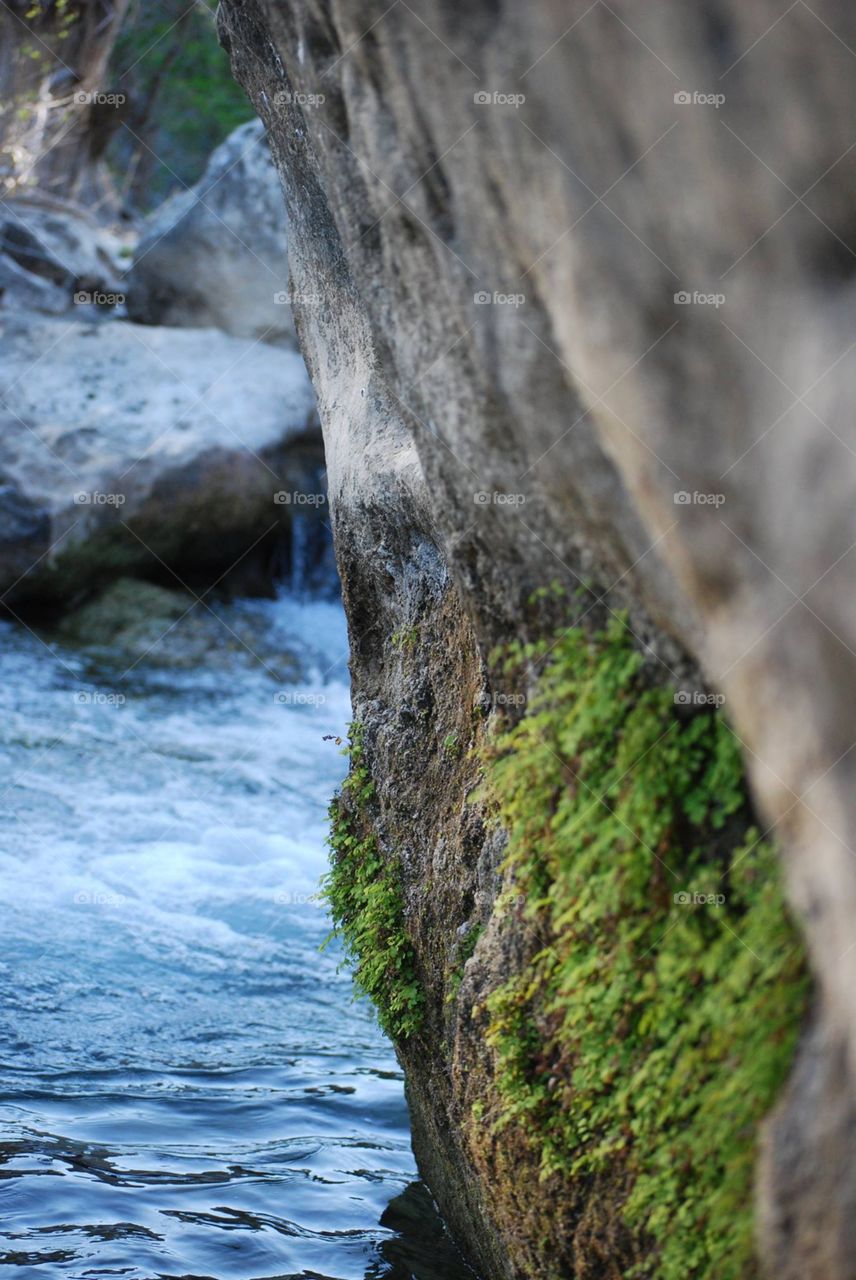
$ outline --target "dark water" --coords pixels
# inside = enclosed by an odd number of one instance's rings
[[[312,895],[324,865],[325,806],[346,765],[328,734],[343,734],[348,718],[344,626],[336,605],[285,601],[232,606],[223,619],[238,635],[249,622],[259,662],[238,650],[173,668],[151,654],[128,671],[128,655],[54,649],[5,624],[0,625],[0,888],[3,941],[0,970],[0,1263],[9,1276],[70,1277],[367,1280],[466,1280],[470,1275],[449,1243],[413,1165],[402,1082],[393,1054],[364,1003],[355,1003],[335,948],[318,952],[329,925]],[[287,679],[266,654],[293,654]]]

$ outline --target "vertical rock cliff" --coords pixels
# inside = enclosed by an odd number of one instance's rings
[[[335,539],[351,633],[355,725],[351,779],[336,807],[332,901],[407,1069],[417,1151],[427,1181],[466,1253],[487,1277],[754,1275],[753,1232],[761,1265],[778,1278],[837,1280],[855,1275],[856,861],[853,854],[856,619],[850,606],[854,550],[853,309],[856,14],[839,0],[555,3],[222,0],[221,38],[270,135],[288,203],[292,302],[324,425]],[[807,944],[814,989],[807,1018],[799,946],[777,893],[778,867]]]

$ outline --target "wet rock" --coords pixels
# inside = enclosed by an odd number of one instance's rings
[[[856,797],[853,744],[856,715],[856,623],[852,587],[856,521],[853,414],[853,221],[856,12],[833,0],[783,9],[764,0],[559,5],[431,0],[419,9],[372,0],[222,0],[220,25],[236,71],[265,121],[285,181],[292,273],[298,330],[320,401],[339,559],[353,642],[354,699],[379,796],[379,842],[405,868],[411,932],[428,991],[441,987],[448,943],[470,910],[485,839],[465,801],[473,781],[469,765],[436,756],[437,735],[465,735],[495,642],[539,636],[550,621],[527,601],[554,577],[570,591],[587,581],[613,612],[629,608],[631,629],[651,660],[695,686],[701,675],[724,696],[763,819],[781,838],[791,900],[803,923],[823,999],[812,1050],[845,1095],[837,1113],[852,1115],[856,1074]],[[463,1136],[465,1083],[482,1066],[477,1043],[436,1008],[430,1037],[406,1061],[420,1165],[449,1222],[491,1280],[533,1275],[533,1233],[522,1226],[514,1177],[499,1187],[474,1171]],[[852,1244],[842,1224],[856,1216],[856,1163],[807,1101],[806,1077],[799,1072],[784,1105],[799,1110],[764,1165],[765,1255],[777,1280],[853,1280]],[[506,953],[479,945],[493,984],[515,971],[514,930]],[[548,1206],[561,1275],[573,1270],[562,1206]],[[836,1237],[813,1251],[814,1205],[834,1205],[824,1224]],[[391,641],[417,625],[413,662]],[[432,877],[432,852],[445,837],[445,875]],[[802,1196],[792,1170],[812,1169],[812,1197]],[[400,714],[410,704],[429,708],[421,727]],[[464,981],[461,1001],[482,997]]]
[[[181,591],[171,590],[155,584],[128,578],[118,580],[98,596],[64,617],[59,628],[59,635],[81,644],[104,648],[141,649],[150,645],[187,613],[193,604],[193,597]]]
[[[209,670],[225,673],[237,666],[251,666],[265,673],[272,681],[285,682],[295,679],[299,672],[299,661],[272,635],[268,617],[258,614],[249,603],[226,614],[221,604],[214,598],[201,599],[191,593],[136,579],[120,578],[92,600],[67,614],[56,631],[62,642],[97,651],[102,660],[128,668],[194,668],[202,662]]]
[[[322,462],[312,390],[299,355],[206,330],[156,329],[112,321],[94,323],[19,314],[5,319],[0,367],[0,593],[7,608],[27,601],[70,602],[121,574],[161,576],[168,585],[206,585],[221,577],[226,585],[240,573],[270,579],[270,561],[289,538],[293,511],[315,512],[323,520]],[[291,498],[311,489],[315,506]]]

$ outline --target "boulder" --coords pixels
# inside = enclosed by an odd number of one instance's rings
[[[264,601],[247,601],[225,605],[216,601],[200,601],[191,593],[132,578],[119,578],[98,595],[64,616],[56,632],[62,642],[92,652],[102,666],[113,663],[124,669],[131,663],[145,669],[194,669],[201,663],[221,673],[247,666],[262,667],[272,679],[284,682],[295,679],[300,670],[296,656],[283,647],[281,636],[272,635]]]
[[[0,252],[0,308],[5,311],[21,308],[51,314],[60,314],[68,309],[69,302],[67,291],[32,271],[27,270],[17,259],[5,252]]]
[[[202,178],[194,188],[175,194],[151,215],[137,246],[127,286],[129,316],[138,323],[190,327],[215,327],[233,335],[294,345],[294,330],[288,298],[288,275],[286,255],[286,219],[279,182],[261,122],[256,119],[236,129],[212,155]]]
[[[775,1280],[853,1280],[856,1159],[845,1138],[856,1112],[856,752],[856,616],[852,601],[856,533],[853,345],[856,9],[834,0],[788,6],[765,0],[611,0],[611,4],[428,0],[416,9],[380,0],[220,0],[222,40],[270,135],[285,182],[295,294],[321,300],[294,304],[325,433],[337,551],[351,631],[354,717],[360,726],[360,777],[374,797],[355,829],[370,830],[404,896],[404,932],[426,1010],[426,1032],[396,1041],[408,1078],[415,1147],[424,1177],[467,1254],[490,1280],[551,1276],[756,1274],[751,1264],[709,1269],[697,1253],[667,1272],[640,1238],[616,1239],[630,1185],[579,1176],[569,1195],[554,1153],[528,1141],[534,1112],[501,1113],[502,1090],[531,1076],[573,1100],[574,1046],[555,1064],[537,1045],[555,1034],[549,1019],[519,1025],[528,1057],[500,1059],[478,1021],[492,993],[520,976],[527,924],[483,910],[484,929],[456,987],[443,994],[457,933],[498,883],[494,813],[480,826],[471,757],[442,747],[477,736],[470,709],[527,693],[504,689],[494,646],[552,635],[551,579],[569,594],[589,589],[587,617],[623,624],[656,678],[703,679],[721,700],[744,756],[761,832],[775,831],[790,903],[805,932],[817,993],[811,1051],[770,1119],[758,1190],[761,1259]],[[657,1206],[663,1232],[695,1243],[705,1207],[675,1159],[673,1196]],[[602,1082],[620,1100],[608,1143],[626,1138],[627,1079]],[[627,1009],[616,1009],[616,1025],[597,1025],[621,1062]],[[698,1038],[731,1033],[729,1007]],[[593,843],[606,820],[595,791],[590,819]],[[572,1023],[592,1017],[583,984]],[[766,962],[764,941],[741,961]],[[744,1129],[747,1157],[758,1133]],[[579,760],[570,752],[568,792]]]
[[[154,329],[112,320],[89,322],[21,314],[4,319],[0,360],[0,591],[3,605],[17,609],[17,601],[69,603],[123,574],[161,577],[167,585],[207,585],[230,572],[261,573],[259,555],[271,556],[290,528],[293,511],[323,514],[323,493],[313,502],[292,502],[293,493],[320,490],[321,455],[312,390],[300,356],[212,330]]]
[[[123,246],[121,237],[101,226],[82,209],[50,198],[31,197],[3,203],[0,213],[0,304],[4,310],[23,308],[57,314],[76,306],[97,307],[107,310],[121,305],[124,300],[121,257]]]

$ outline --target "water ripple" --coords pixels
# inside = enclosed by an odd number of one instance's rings
[[[335,948],[318,952],[329,927],[313,895],[324,863],[325,805],[345,766],[329,736],[342,736],[350,713],[344,678],[344,628],[338,607],[281,601],[236,605],[284,649],[301,688],[314,690],[313,700],[282,704],[264,670],[182,672],[174,680],[140,663],[123,689],[125,703],[79,700],[79,688],[113,689],[122,663],[64,650],[52,657],[36,639],[0,623],[0,752],[7,782],[0,799],[0,904],[6,930],[0,976],[0,1264],[12,1277],[154,1280],[470,1280],[415,1172],[400,1070],[368,1007],[355,1002]]]

